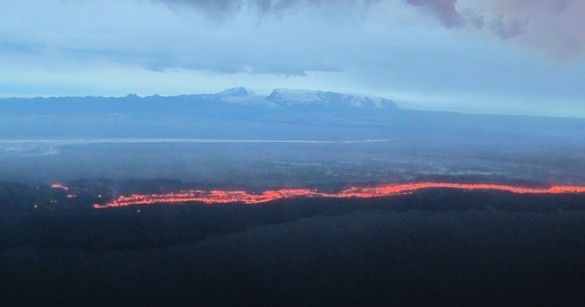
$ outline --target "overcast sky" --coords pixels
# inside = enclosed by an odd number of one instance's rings
[[[90,95],[121,96],[129,93],[170,95],[215,92],[229,87],[244,86],[263,93],[275,88],[317,89],[386,97],[408,107],[478,112],[518,113],[585,117],[585,0],[298,0],[190,0],[0,0],[0,96],[37,96]]]

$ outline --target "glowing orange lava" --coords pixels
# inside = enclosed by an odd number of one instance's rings
[[[418,183],[396,184],[347,188],[335,193],[329,193],[308,189],[284,189],[270,190],[257,194],[244,191],[230,191],[214,190],[210,191],[194,190],[189,190],[172,193],[160,194],[133,194],[126,196],[121,196],[103,204],[94,204],[94,208],[99,209],[140,205],[181,203],[190,202],[202,202],[208,204],[215,204],[236,203],[253,204],[264,203],[276,200],[296,197],[317,198],[371,198],[413,193],[418,190],[432,188],[443,188],[463,190],[494,190],[505,191],[520,194],[558,194],[585,193],[585,186],[552,186],[548,188],[493,184],[475,184],[453,183],[429,182],[425,183]]]
[[[68,189],[70,188],[60,183],[53,183],[51,186],[52,189],[56,189],[66,191],[70,190]]]

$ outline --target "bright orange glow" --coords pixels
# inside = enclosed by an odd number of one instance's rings
[[[119,197],[103,204],[94,204],[94,208],[99,209],[140,205],[194,202],[202,202],[206,204],[215,204],[236,203],[253,204],[264,203],[276,200],[296,197],[317,198],[371,198],[413,193],[418,190],[432,188],[443,188],[463,190],[494,190],[505,191],[520,194],[556,194],[585,193],[585,186],[565,186],[537,187],[491,184],[473,184],[429,182],[427,183],[418,183],[396,184],[360,187],[350,187],[334,193],[319,192],[311,189],[285,189],[269,190],[259,194],[251,193],[244,191],[228,191],[214,190],[210,191],[194,190],[189,190],[172,193],[160,194],[134,194]]]
[[[51,188],[56,189],[62,190],[64,191],[68,191],[69,189],[70,188],[60,183],[53,183],[51,186]]]

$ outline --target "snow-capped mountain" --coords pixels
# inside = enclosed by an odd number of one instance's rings
[[[245,105],[262,105],[274,107],[280,106],[284,107],[297,106],[339,107],[343,107],[369,109],[397,109],[396,104],[390,100],[378,97],[368,97],[325,91],[302,90],[296,89],[274,89],[270,95],[266,96],[257,95],[252,91],[242,87],[236,87],[219,92],[210,96],[210,98],[217,99],[224,102],[235,103]]]
[[[279,105],[289,106],[306,105],[322,106],[341,107],[350,107],[374,109],[397,109],[396,104],[390,100],[378,97],[372,98],[368,97],[351,95],[324,91],[296,90],[292,89],[275,89],[266,99]]]
[[[243,87],[236,87],[234,88],[230,88],[212,95],[211,94],[211,98],[219,100],[225,102],[251,106],[274,106],[274,103],[266,99],[266,97],[256,95],[254,91],[247,89]]]
[[[254,92],[243,87],[233,87],[235,88],[230,88],[220,92],[214,94],[214,96],[219,97],[245,97],[255,95],[255,93]]]

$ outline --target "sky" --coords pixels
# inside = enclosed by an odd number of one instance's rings
[[[141,95],[173,95],[217,92],[227,88],[243,86],[265,95],[275,88],[323,90],[389,98],[406,108],[468,112],[585,117],[585,1],[578,0],[235,0],[0,0],[0,97],[63,96],[124,96],[130,93]]]

